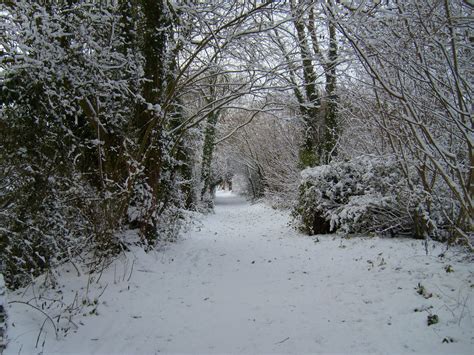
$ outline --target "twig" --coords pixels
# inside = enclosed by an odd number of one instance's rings
[[[80,328],[79,327],[76,323],[72,321],[72,316],[69,316],[68,320],[70,324],[73,324],[75,326],[76,330]]]
[[[34,280],[32,280],[32,282],[31,280],[25,288],[23,293],[21,297],[24,297],[27,291],[32,285],[34,282]]]
[[[15,304],[15,303],[28,305],[29,306],[35,309],[40,312],[45,316],[47,317],[47,318],[51,323],[54,329],[55,333],[56,339],[58,339],[58,336],[57,329],[53,320],[49,315],[39,308],[26,302],[18,301],[9,301],[8,304]]]
[[[104,259],[103,265],[100,271],[100,273],[98,279],[96,281],[97,285],[98,284],[102,276],[105,269],[105,264],[106,260]]]
[[[133,271],[135,259],[132,261],[132,264],[130,274],[127,280],[127,282],[129,282],[131,278]]]
[[[276,343],[274,344],[280,344],[290,339],[290,337],[288,337],[284,339],[283,340]]]
[[[37,337],[35,345],[35,348],[37,348],[40,337],[41,334],[45,324],[48,319],[46,317],[43,322]]]
[[[97,299],[98,299],[102,296],[106,289],[108,285],[109,284],[106,284],[102,291],[96,298]]]
[[[125,260],[127,261],[123,264],[124,266],[123,273],[122,282],[125,281],[127,270],[128,264],[128,260]]]
[[[88,297],[90,284],[91,283],[92,273],[90,273],[88,277],[88,279],[86,289],[86,297]]]
[[[458,322],[458,326],[461,326],[461,322],[464,316],[464,312],[466,308],[467,300],[468,302],[469,295],[466,295],[463,302],[462,303],[462,308],[460,313]]]
[[[75,296],[71,304],[64,309],[67,311],[72,312],[78,308],[80,306],[78,300],[78,293],[76,290],[75,295]],[[77,307],[75,307],[75,306],[77,302]]]
[[[77,272],[77,276],[80,277],[81,275],[81,273],[79,269],[76,265],[71,259],[70,257],[69,261],[73,266],[76,270]]]

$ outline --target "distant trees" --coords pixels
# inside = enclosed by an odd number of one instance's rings
[[[256,101],[254,111],[250,105],[248,112],[236,111],[227,112],[218,126],[218,154],[221,159],[229,159],[232,163],[231,168],[237,177],[235,189],[255,199],[260,198],[264,196],[271,199],[275,205],[290,207],[296,198],[300,172],[298,159],[299,151],[303,137],[300,123],[296,118],[293,110],[286,107],[288,95],[267,97],[267,106],[264,111],[259,109],[261,103]],[[242,127],[231,135],[229,135],[236,127]]]

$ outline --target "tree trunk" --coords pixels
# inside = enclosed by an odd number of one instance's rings
[[[151,203],[139,222],[142,235],[148,242],[153,242],[156,238],[156,216],[157,202],[162,192],[160,182],[163,164],[163,105],[166,92],[166,70],[168,41],[171,37],[173,23],[170,18],[164,1],[148,0],[142,0],[143,12],[145,16],[145,23],[143,43],[144,67],[144,75],[146,79],[143,86],[143,97],[145,102],[135,120],[135,126],[139,131],[139,161],[143,163],[146,182],[151,191]]]
[[[216,131],[216,126],[219,116],[218,112],[211,112],[207,119],[205,131],[204,136],[203,155],[202,160],[201,181],[203,184],[201,192],[201,201],[204,201],[206,197],[206,194],[211,193],[210,189],[211,185],[211,165],[213,157],[215,137]]]
[[[324,154],[328,163],[331,161],[331,157],[336,156],[336,148],[339,132],[337,118],[337,102],[338,100],[336,92],[336,78],[337,80],[336,71],[338,50],[335,25],[332,19],[328,19],[329,23],[329,43],[328,62],[325,66],[325,70],[326,84],[325,88],[327,97],[327,103],[325,113],[325,121]]]

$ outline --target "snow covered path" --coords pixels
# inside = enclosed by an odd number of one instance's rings
[[[429,247],[429,256],[420,241],[371,238],[344,239],[330,236],[310,237],[300,235],[288,227],[288,215],[260,204],[250,205],[242,199],[228,193],[221,193],[217,199],[215,214],[204,217],[201,225],[187,233],[181,241],[155,253],[135,252],[136,259],[130,281],[123,280],[132,269],[122,260],[125,277],[118,276],[120,267],[110,268],[101,278],[100,283],[108,286],[97,307],[98,315],[80,316],[82,324],[75,333],[55,342],[52,330],[45,326],[40,343],[44,342],[44,353],[125,353],[132,354],[177,352],[184,353],[314,353],[331,352],[354,353],[471,353],[474,344],[473,321],[473,264],[458,261],[462,255],[451,252],[444,258],[437,257],[443,250],[442,245],[434,243]],[[10,311],[9,345],[5,354],[38,353],[43,349],[34,347],[43,316],[19,304],[12,304]],[[426,298],[416,292],[415,288],[420,282],[433,297]],[[428,326],[426,317],[431,314],[439,315],[439,323]],[[63,282],[66,289],[78,279],[71,276]],[[444,268],[449,264],[455,272],[447,273]]]

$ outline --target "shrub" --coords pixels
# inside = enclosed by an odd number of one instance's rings
[[[300,185],[298,202],[293,212],[293,216],[299,229],[310,235],[340,231],[344,233],[375,233],[395,235],[410,235],[420,239],[428,236],[439,238],[444,235],[438,227],[446,225],[446,221],[442,216],[443,202],[447,202],[442,193],[434,199],[431,195],[422,189],[416,178],[416,172],[410,172],[410,184],[396,162],[392,157],[376,157],[365,156],[344,162],[338,162],[313,168],[305,169],[302,173],[302,180]]]

